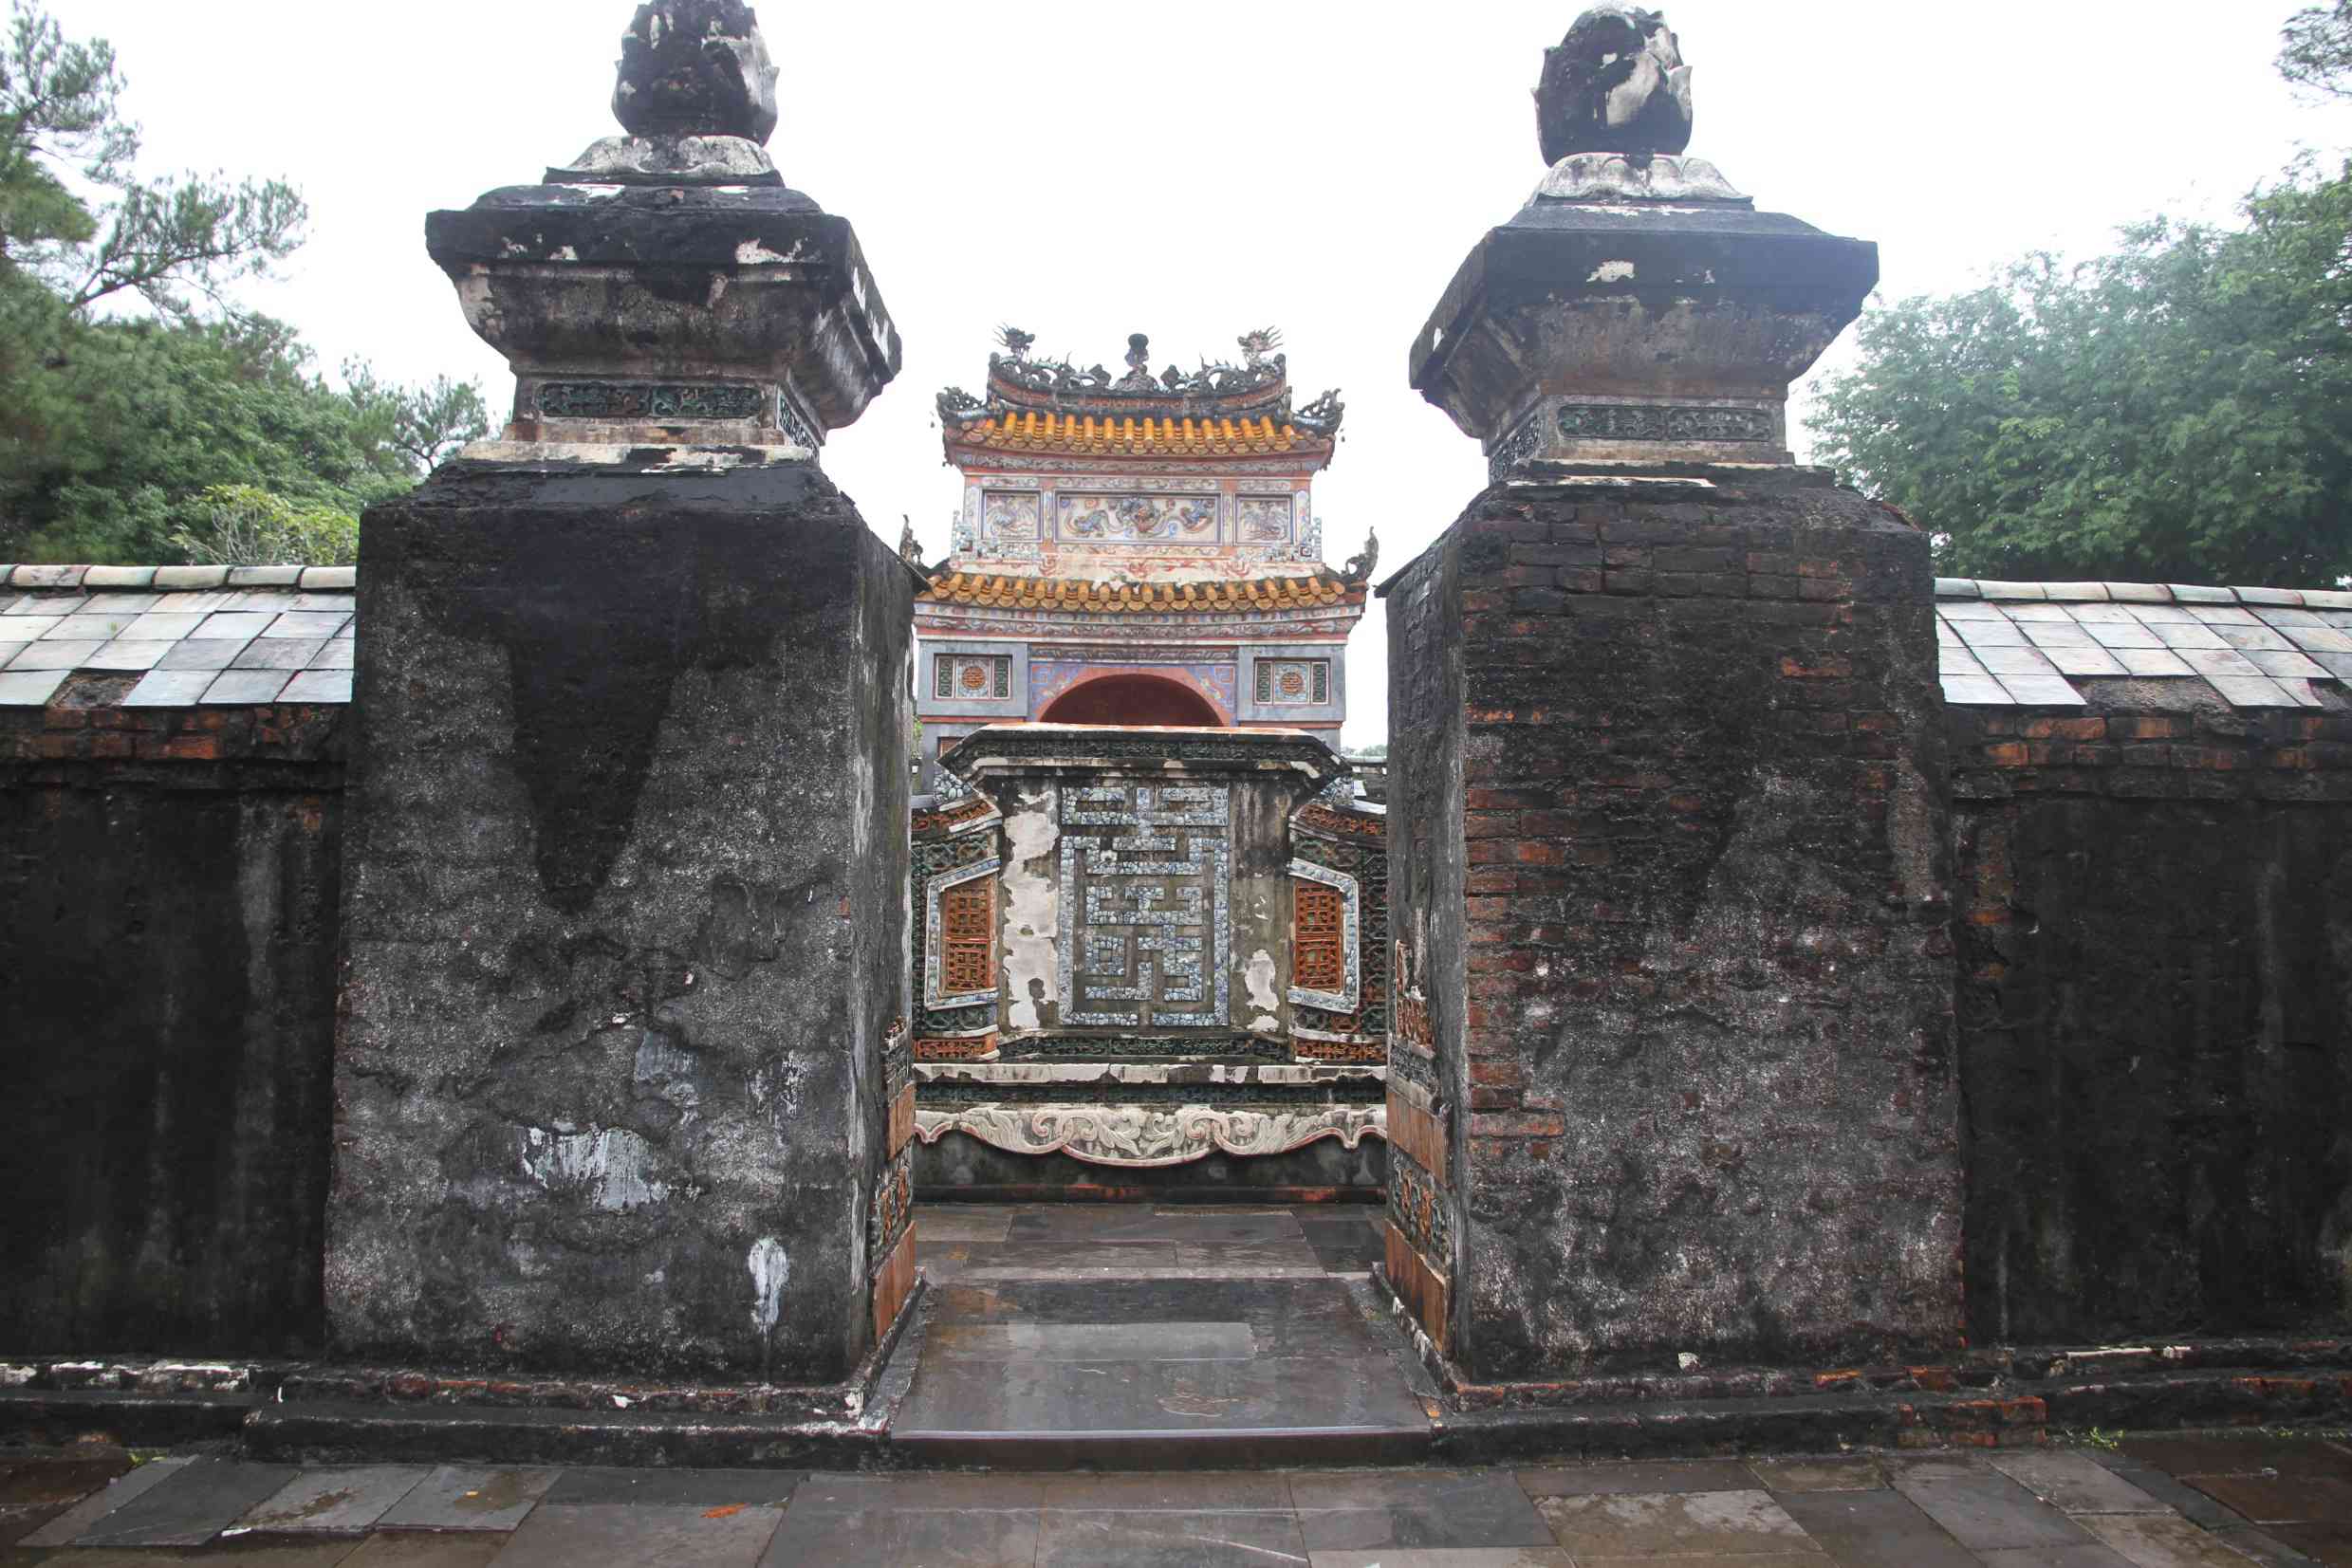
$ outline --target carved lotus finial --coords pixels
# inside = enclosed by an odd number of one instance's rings
[[[765,144],[779,123],[775,93],[778,71],[769,57],[753,9],[740,0],[657,0],[639,7],[624,38],[612,110],[631,137],[735,137]]]
[[[1549,164],[1577,154],[1680,155],[1690,146],[1694,119],[1690,67],[1682,62],[1678,39],[1660,12],[1607,3],[1588,10],[1574,23],[1561,45],[1548,50],[1536,94],[1543,156]]]

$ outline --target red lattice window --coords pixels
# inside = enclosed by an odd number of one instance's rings
[[[942,986],[949,994],[964,995],[995,988],[993,953],[995,878],[991,876],[946,891],[941,896]]]
[[[1345,984],[1344,925],[1345,900],[1341,891],[1318,883],[1299,882],[1294,884],[1296,900],[1293,984],[1301,988],[1332,993],[1343,991]]]

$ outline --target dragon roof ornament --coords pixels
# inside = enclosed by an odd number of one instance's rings
[[[1034,357],[1035,336],[1008,324],[996,334],[1001,352],[991,354],[987,397],[977,397],[960,388],[946,388],[937,398],[942,422],[952,429],[991,417],[1031,412],[1122,418],[1265,418],[1325,438],[1336,437],[1345,408],[1336,389],[1301,408],[1294,408],[1280,332],[1271,328],[1254,330],[1239,338],[1245,362],[1204,361],[1191,373],[1172,364],[1156,377],[1150,369],[1149,338],[1142,333],[1130,336],[1123,376],[1099,363],[1083,369],[1069,360]]]

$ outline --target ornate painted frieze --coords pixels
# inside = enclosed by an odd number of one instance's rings
[[[541,382],[534,398],[540,415],[555,418],[591,418],[639,421],[755,420],[767,412],[772,393],[755,386],[689,383],[566,380]]]
[[[1212,544],[1220,538],[1220,511],[1218,496],[1094,493],[1062,491],[1055,496],[1055,538],[1062,543],[1109,544],[1129,543],[1162,544],[1190,540]]]
[[[1120,784],[1066,789],[1061,795],[1059,882],[1065,932],[1057,950],[1062,1027],[1067,1028],[1223,1028],[1231,1020],[1231,792],[1227,786],[1174,786]]]
[[[1732,442],[1762,442],[1774,440],[1776,434],[1771,415],[1759,408],[1706,405],[1564,403],[1558,410],[1557,428],[1565,438],[1582,440]]]
[[[1385,1106],[1335,1106],[1307,1110],[1263,1111],[1188,1105],[1163,1111],[1141,1105],[995,1105],[917,1111],[917,1135],[928,1145],[954,1132],[1011,1153],[1038,1155],[1065,1153],[1087,1163],[1129,1169],[1181,1165],[1217,1154],[1254,1156],[1283,1153],[1333,1137],[1353,1151],[1368,1136],[1385,1138]]]

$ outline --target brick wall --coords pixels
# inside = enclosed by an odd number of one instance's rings
[[[1972,1335],[1981,1342],[2099,1342],[2210,1331],[2340,1329],[2352,1300],[2352,715],[2337,710],[2234,711],[2196,682],[2083,682],[2091,708],[2062,717],[2013,710],[1953,709],[1962,1065],[1969,1104],[1968,1301]]]
[[[1398,719],[1400,759],[1459,743],[1460,811],[1404,776],[1390,803],[1398,840],[1458,833],[1465,868],[1459,900],[1430,877],[1396,876],[1398,930],[1428,927],[1442,994],[1450,932],[1460,933],[1462,1096],[1452,1185],[1460,1206],[1452,1322],[1460,1363],[1480,1378],[1526,1377],[1585,1366],[1710,1358],[1851,1358],[1953,1342],[1958,1333],[1958,1162],[1942,774],[1926,540],[1891,514],[1849,494],[1795,482],[1750,489],[1668,485],[1496,488],[1389,591],[1397,599],[1456,573],[1458,614],[1393,618],[1392,677],[1400,712],[1450,660],[1459,659],[1461,701],[1449,725]]]
[[[101,706],[135,678],[80,675],[49,709],[0,709],[0,1041],[7,1041],[9,1135],[0,1145],[0,1343],[20,1354],[132,1351],[204,1356],[300,1353],[320,1345],[343,785],[343,709],[125,710]]]

